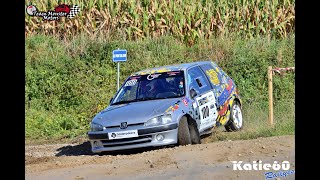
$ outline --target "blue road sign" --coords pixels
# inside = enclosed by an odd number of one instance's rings
[[[113,59],[112,57],[113,62],[125,62],[127,59],[127,50],[123,49],[119,49],[117,50],[113,50]]]

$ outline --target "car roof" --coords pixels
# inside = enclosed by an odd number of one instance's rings
[[[131,76],[138,75],[150,74],[163,72],[174,71],[184,71],[188,68],[199,65],[211,63],[215,63],[209,60],[205,60],[207,61],[200,61],[188,63],[177,64],[161,66],[159,67],[145,69],[131,74]]]

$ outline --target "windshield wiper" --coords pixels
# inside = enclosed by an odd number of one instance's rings
[[[149,97],[139,98],[134,100],[126,101],[122,101],[116,102],[110,105],[112,105],[124,104],[128,103],[142,101],[152,100],[161,99],[173,98],[175,96],[172,97],[171,95],[170,97],[156,98]]]
[[[124,104],[128,103],[140,101],[151,100],[155,99],[156,98],[146,97],[144,98],[140,98],[128,101],[122,101],[116,102],[110,105],[112,105]]]
[[[157,98],[155,98],[149,97],[145,97],[143,98],[139,98],[134,101],[140,101],[153,100]]]
[[[112,105],[125,104],[127,103],[136,102],[136,100],[132,100],[128,101],[121,101],[110,104]]]

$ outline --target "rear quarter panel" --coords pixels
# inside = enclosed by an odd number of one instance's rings
[[[230,117],[230,108],[232,105],[235,99],[237,99],[241,102],[241,101],[236,85],[232,79],[216,64],[212,62],[213,69],[207,70],[206,73],[207,76],[213,86],[213,91],[215,96],[217,100],[218,115],[217,120],[217,126],[224,125],[226,124]]]

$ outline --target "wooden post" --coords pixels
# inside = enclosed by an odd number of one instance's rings
[[[272,81],[272,66],[269,66],[268,69],[268,84],[269,100],[269,121],[270,125],[273,125],[273,88],[272,84],[273,86]]]

